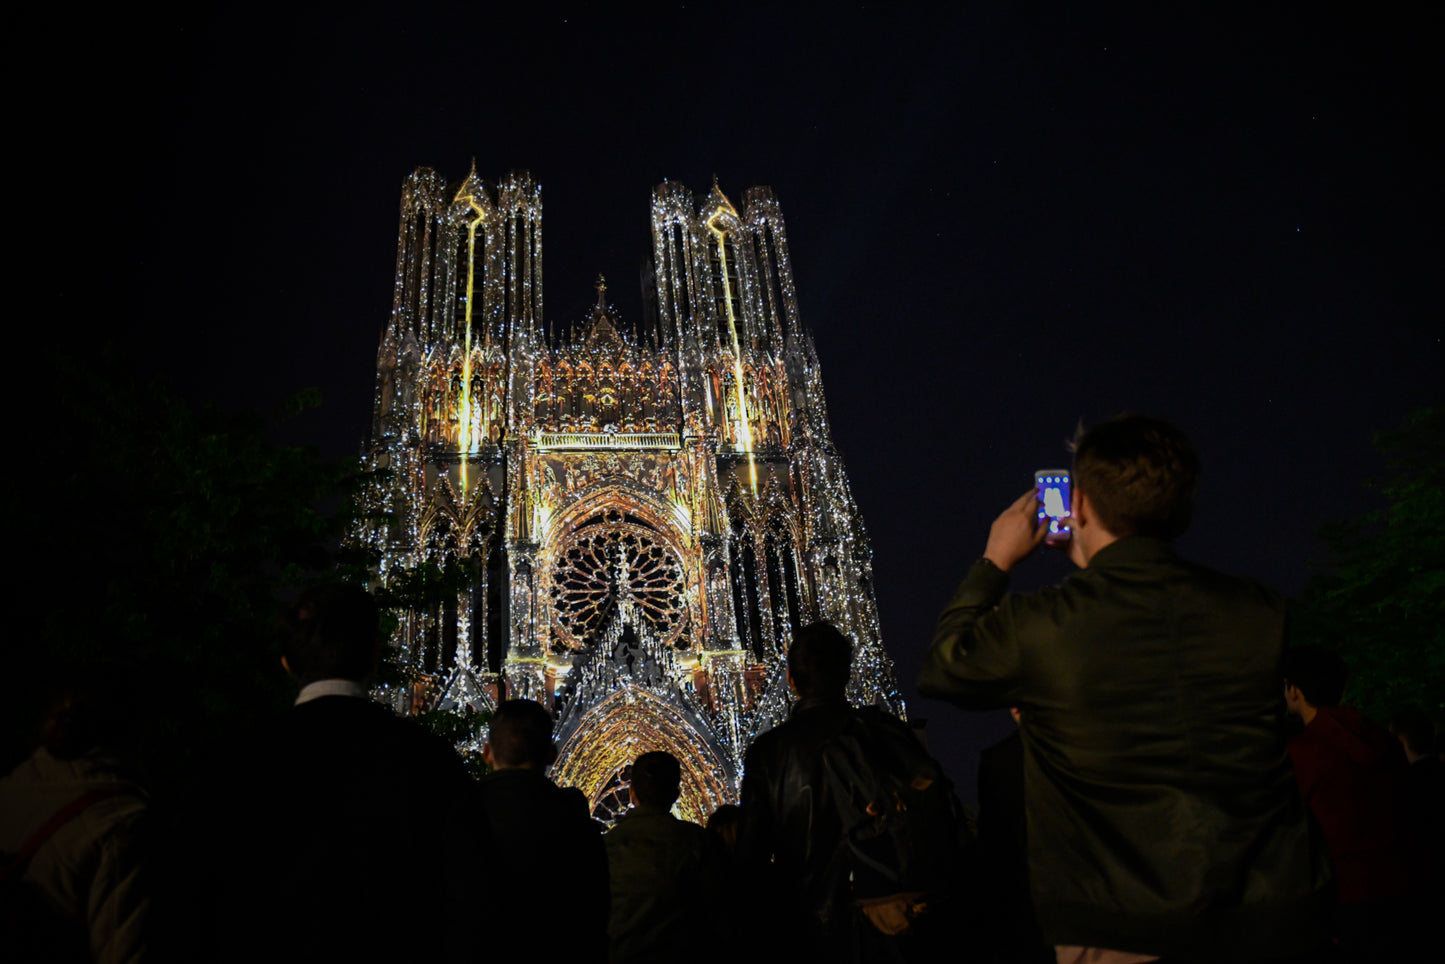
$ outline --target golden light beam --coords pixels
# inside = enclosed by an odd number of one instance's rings
[[[471,433],[472,410],[471,387],[471,363],[472,323],[475,271],[475,247],[477,227],[485,221],[486,212],[469,193],[464,199],[477,216],[467,223],[468,237],[467,278],[464,323],[464,353],[462,386],[458,420],[459,448],[461,455],[461,468],[460,473],[463,499],[467,492],[467,454],[475,449]],[[479,428],[485,432],[485,425]]]
[[[734,355],[735,381],[734,390],[736,394],[738,418],[734,429],[742,450],[748,454],[750,485],[753,496],[757,495],[757,476],[747,409],[744,376],[741,364],[741,354],[730,287],[728,280],[728,269],[725,246],[726,233],[716,226],[716,221],[722,211],[712,213],[706,224],[717,240],[720,270],[731,344]]]

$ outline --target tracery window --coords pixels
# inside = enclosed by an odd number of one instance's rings
[[[613,509],[576,528],[558,550],[551,591],[557,635],[574,649],[593,639],[620,596],[623,586],[661,641],[668,645],[676,641],[687,625],[686,592],[682,562],[658,532],[640,520]]]
[[[627,813],[632,807],[630,795],[630,775],[631,765],[629,764],[614,774],[603,789],[602,793],[592,811],[592,817],[610,826]]]

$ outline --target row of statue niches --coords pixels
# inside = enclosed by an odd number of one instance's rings
[[[678,423],[680,406],[675,387],[656,382],[626,381],[608,383],[599,379],[574,377],[568,380],[538,379],[533,415],[540,427],[556,432],[658,432]],[[434,382],[424,390],[419,413],[419,435],[428,445],[449,445],[474,450],[487,443],[497,444],[505,433],[504,385],[501,378],[471,377],[468,393],[463,394],[459,376],[439,386]],[[742,399],[751,446],[777,446],[786,444],[786,398],[773,390],[769,379],[745,379],[746,391]],[[715,381],[717,395],[724,399],[721,410],[712,412],[735,434],[740,434],[739,397],[731,375]]]
[[[535,407],[535,417],[539,427],[558,432],[601,432],[610,430],[628,433],[652,433],[667,430],[677,422],[680,414],[675,398],[666,398],[660,406],[652,397],[644,398],[640,403],[635,399],[620,399],[609,395],[587,396],[562,395],[558,397],[538,398]]]

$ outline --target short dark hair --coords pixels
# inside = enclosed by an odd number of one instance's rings
[[[358,681],[364,680],[374,672],[380,654],[379,609],[373,597],[361,587],[345,584],[315,585],[305,590],[287,615],[282,647],[290,670],[303,685],[321,679],[340,678]]]
[[[54,758],[65,760],[76,759],[98,746],[114,749],[124,744],[134,722],[131,706],[125,698],[126,678],[129,674],[128,668],[111,664],[66,667],[60,680],[50,688],[41,733],[41,741]]]
[[[1432,757],[1437,751],[1437,732],[1433,721],[1427,712],[1417,707],[1412,707],[1397,712],[1391,721],[1390,732],[1398,738],[1402,739],[1412,754]]]
[[[722,804],[707,818],[706,829],[719,834],[725,837],[730,833],[735,836],[741,824],[742,810],[738,804]]]
[[[735,804],[722,804],[707,818],[706,829],[720,838],[729,854],[735,854],[737,845],[737,839],[741,826],[742,808]]]
[[[1285,649],[1282,662],[1282,674],[1286,683],[1299,689],[1306,700],[1313,706],[1334,706],[1339,704],[1343,696],[1348,673],[1344,660],[1338,652],[1316,644],[1310,644]]]
[[[652,751],[641,755],[634,762],[631,769],[630,784],[639,804],[661,809],[670,808],[680,795],[680,762],[671,754],[664,751]]]
[[[495,710],[490,723],[489,740],[494,761],[505,768],[532,765],[542,768],[549,766],[554,760],[552,737],[553,719],[550,713],[537,701],[522,699],[503,701]]]
[[[825,697],[840,696],[845,691],[851,672],[852,644],[834,625],[825,621],[818,621],[805,626],[798,631],[788,652],[788,668],[800,695]]]
[[[1172,540],[1182,534],[1190,524],[1200,471],[1199,458],[1185,434],[1165,421],[1141,415],[1125,415],[1079,432],[1074,443],[1073,480],[1077,492],[1087,495],[1103,526],[1116,536],[1143,535]]]

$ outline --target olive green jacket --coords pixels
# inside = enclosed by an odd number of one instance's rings
[[[709,962],[719,959],[717,928],[724,926],[721,915],[724,897],[719,891],[725,873],[720,838],[697,825],[674,817],[670,812],[640,804],[624,815],[604,837],[609,867],[611,906],[609,932],[611,964],[648,964],[681,960]]]
[[[1284,600],[1259,585],[1184,562],[1161,540],[1132,536],[1111,544],[1061,584],[1034,594],[1008,595],[1006,575],[985,561],[975,565],[943,612],[919,680],[919,692],[970,709],[1021,707],[1031,888],[1045,938],[1052,943],[1151,953],[1189,961],[1248,961],[1298,951],[1318,933],[1319,894],[1326,878],[1286,756],[1280,662],[1285,632]]]

